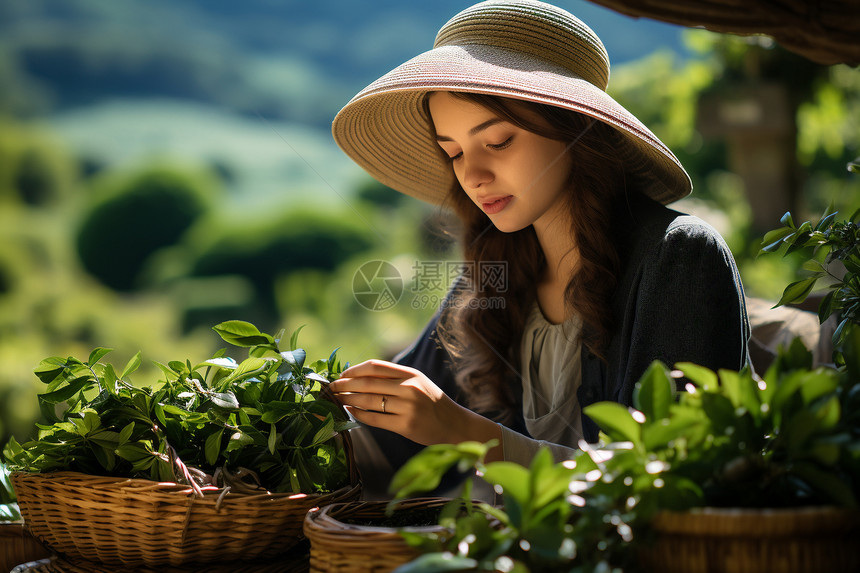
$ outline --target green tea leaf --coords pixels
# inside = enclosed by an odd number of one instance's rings
[[[122,429],[119,435],[119,441],[118,445],[122,445],[126,443],[130,438],[133,432],[135,424],[134,421],[131,421]]]
[[[274,423],[270,425],[270,429],[267,446],[270,453],[274,455],[278,439],[278,434],[276,425]]]
[[[87,363],[89,366],[93,366],[97,363],[106,355],[114,349],[108,348],[96,347],[90,354]]]
[[[333,417],[328,416],[325,422],[315,434],[311,441],[311,446],[315,446],[326,442],[336,436],[337,434],[334,429],[334,425],[335,423]]]
[[[823,324],[833,313],[834,309],[834,299],[836,291],[835,290],[831,290],[824,296],[819,304],[818,314],[819,318],[819,322]]]
[[[303,329],[305,325],[301,325],[292,333],[290,341],[290,350],[294,350],[298,348],[297,347],[298,336],[301,330]]]
[[[124,379],[129,376],[133,373],[140,367],[141,363],[141,353],[139,350],[128,362],[119,378]]]
[[[406,462],[395,474],[390,482],[389,491],[394,493],[394,501],[409,497],[413,497],[415,493],[430,491],[436,488],[441,482],[442,476],[453,467],[459,465],[470,467],[479,461],[492,446],[475,442],[466,442],[459,444],[434,444],[426,447]]]
[[[762,243],[761,252],[776,252],[785,244],[784,239],[788,236],[793,234],[794,230],[787,227],[776,229],[769,232],[763,238]]]
[[[838,213],[838,212],[833,211],[833,204],[831,203],[826,210],[822,218],[815,227],[815,231],[823,231],[831,225]]]
[[[816,282],[824,273],[820,273],[809,277],[789,284],[785,289],[782,296],[775,306],[781,306],[786,304],[799,303],[804,301],[812,290]]]
[[[230,438],[226,450],[228,452],[240,450],[246,446],[256,443],[253,437],[241,431],[235,431]]]
[[[233,370],[227,378],[222,381],[222,385],[232,384],[252,377],[266,370],[271,365],[271,360],[260,357],[253,357],[244,360]]]
[[[284,360],[288,363],[300,369],[303,365],[306,358],[306,354],[305,350],[301,349],[295,349],[290,351],[285,351],[280,353]]]
[[[90,448],[99,464],[106,470],[109,471],[113,470],[116,462],[114,452],[97,445]]]
[[[232,370],[238,367],[238,363],[234,359],[227,357],[218,357],[209,359],[203,362],[200,366],[205,365],[215,366],[220,368],[224,368]]]
[[[518,464],[506,461],[488,463],[483,472],[483,479],[492,484],[500,486],[506,496],[510,496],[522,506],[529,506],[532,496],[532,492],[529,487],[530,480],[529,475],[529,470]]]
[[[34,369],[34,373],[43,383],[47,384],[51,382],[64,371],[67,366],[65,359],[58,357],[48,357],[50,358],[43,359],[38,366]]]
[[[91,376],[84,376],[71,381],[65,386],[52,392],[38,395],[39,399],[44,402],[50,404],[56,404],[64,402],[70,399],[81,391],[88,389],[96,382]]]
[[[223,429],[222,429],[208,436],[205,443],[205,458],[208,464],[213,466],[216,465],[221,449],[221,440],[223,433]]]
[[[665,366],[660,361],[655,361],[649,367],[634,387],[633,405],[644,414],[648,423],[663,419],[669,415],[669,407],[674,399],[674,385]]]
[[[706,423],[698,413],[682,410],[678,410],[669,418],[665,418],[654,423],[643,427],[642,433],[644,446],[647,451],[654,451],[666,447],[675,440],[684,439],[691,435],[693,429],[701,426]]]
[[[695,364],[687,362],[683,362],[675,365],[684,375],[684,377],[690,380],[700,388],[707,391],[715,389],[718,385],[718,377],[716,373],[705,367]]]
[[[272,336],[262,333],[253,324],[243,321],[233,320],[218,324],[213,328],[223,340],[236,346],[243,347],[252,347],[258,345],[274,345],[274,340]]]
[[[599,402],[585,407],[582,411],[590,418],[605,432],[616,441],[629,441],[638,445],[641,441],[641,428],[626,407],[616,402]]]
[[[153,456],[151,451],[147,448],[145,444],[140,442],[135,442],[119,446],[116,450],[116,454],[120,457],[133,463],[139,462],[143,460],[151,460]],[[148,465],[145,467],[148,469]]]
[[[221,393],[215,393],[209,394],[209,397],[216,406],[229,410],[239,410],[240,405],[235,395],[231,392],[225,392]]]

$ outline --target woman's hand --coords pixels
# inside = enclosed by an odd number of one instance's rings
[[[457,443],[467,440],[486,441],[493,438],[499,439],[501,432],[495,423],[461,406],[448,397],[441,389],[418,370],[382,360],[370,360],[350,367],[342,372],[341,378],[331,383],[330,387],[337,397],[357,420],[363,423],[395,432],[422,445],[441,443]]]

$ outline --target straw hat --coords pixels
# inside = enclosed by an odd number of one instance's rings
[[[617,150],[628,171],[640,182],[641,191],[664,205],[688,195],[692,187],[690,178],[673,153],[640,121],[606,93],[609,76],[609,58],[601,41],[589,27],[564,9],[533,0],[487,0],[458,13],[439,30],[433,48],[399,66],[358,93],[335,117],[332,128],[334,138],[343,151],[384,185],[433,204],[442,204],[455,179],[450,165],[441,156],[422,102],[428,91],[459,91],[496,95],[552,105],[586,114],[615,128],[624,136]]]

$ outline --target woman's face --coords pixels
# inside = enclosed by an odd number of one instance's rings
[[[514,232],[533,224],[537,227],[548,225],[561,205],[560,200],[569,180],[572,162],[564,142],[546,138],[518,127],[478,104],[457,98],[446,92],[434,92],[429,97],[429,108],[437,135],[437,142],[450,159],[455,176],[472,201],[487,214],[494,225],[503,232]],[[527,110],[517,110],[536,123],[545,121]]]

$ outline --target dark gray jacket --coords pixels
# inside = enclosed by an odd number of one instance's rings
[[[635,384],[653,360],[660,360],[670,366],[678,362],[688,361],[713,369],[739,369],[746,364],[749,327],[740,278],[731,252],[717,232],[698,218],[681,214],[649,200],[638,199],[631,209],[629,224],[621,225],[624,235],[619,242],[622,270],[611,305],[615,326],[607,352],[607,362],[603,362],[583,348],[582,382],[578,395],[582,406],[606,400],[630,405]],[[450,367],[450,358],[434,336],[438,313],[411,346],[396,357],[394,361],[419,369],[452,397],[458,400],[459,394]],[[396,469],[421,447],[392,433],[373,429],[372,433]],[[597,441],[598,427],[583,415],[583,429],[586,441]],[[513,429],[525,433],[521,418],[510,425]]]

